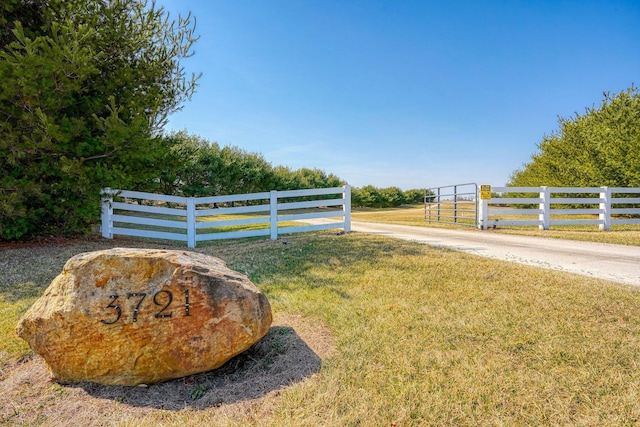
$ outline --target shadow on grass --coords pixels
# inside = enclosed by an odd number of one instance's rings
[[[321,359],[305,342],[292,327],[282,326],[273,326],[265,337],[248,350],[232,359],[219,369],[146,387],[107,386],[90,383],[81,383],[64,387],[80,388],[95,399],[110,399],[126,405],[167,410],[181,410],[187,408],[202,409],[256,399],[265,396],[270,392],[301,381],[317,372],[321,365]]]

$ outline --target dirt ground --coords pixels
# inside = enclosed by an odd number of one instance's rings
[[[235,416],[244,415],[249,407],[267,415],[276,402],[283,389],[313,376],[320,368],[323,360],[333,353],[334,347],[327,328],[296,315],[276,315],[272,327],[265,337],[248,350],[216,370],[159,384],[141,387],[106,386],[89,383],[66,385],[57,384],[52,378],[43,359],[38,356],[32,356],[4,368],[0,375],[0,423],[10,425],[83,425],[87,426],[120,424],[121,420],[141,419],[153,412],[161,410],[176,411],[188,410],[203,411],[214,411],[232,420]]]

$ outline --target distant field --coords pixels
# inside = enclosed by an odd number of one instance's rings
[[[554,226],[549,230],[540,230],[536,227],[500,227],[483,232],[493,232],[554,238],[640,246],[640,225],[614,225],[610,231],[601,231],[594,225],[586,226]],[[460,220],[460,222],[468,225],[452,225],[425,221],[424,206],[420,205],[389,209],[354,209],[352,213],[352,221],[376,222],[406,225],[450,228],[457,227],[473,230],[473,220]],[[563,219],[594,218],[593,216],[563,215],[553,215],[551,219]],[[442,209],[442,215],[453,216],[452,206],[450,210]],[[512,220],[517,218],[511,215]],[[519,219],[525,219],[524,215]],[[432,212],[432,220],[434,215]]]

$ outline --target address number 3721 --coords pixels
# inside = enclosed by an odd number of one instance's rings
[[[132,322],[137,322],[141,314],[143,301],[147,298],[148,294],[143,292],[135,292],[124,295],[115,294],[108,296],[111,300],[105,308],[113,312],[108,319],[102,319],[101,323],[108,325],[118,322],[121,318],[123,313],[123,309],[121,305],[121,299],[124,299],[125,303],[131,302],[125,305],[131,306],[132,312]],[[151,297],[155,309],[150,311],[155,318],[169,318],[173,317],[174,311],[174,296],[172,292],[168,290],[160,290]],[[190,310],[189,289],[182,291],[182,299],[184,304],[179,304],[182,308],[183,316],[190,316]]]

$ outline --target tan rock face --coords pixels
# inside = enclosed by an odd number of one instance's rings
[[[54,280],[44,294],[25,314],[16,328],[18,335],[27,341],[33,350],[45,359],[53,375],[62,383],[89,381],[103,384],[124,385],[147,384],[164,381],[214,369],[250,347],[267,333],[272,321],[271,308],[265,296],[244,276],[227,268],[222,260],[194,252],[117,248],[109,250],[80,254],[70,259],[59,276]]]

